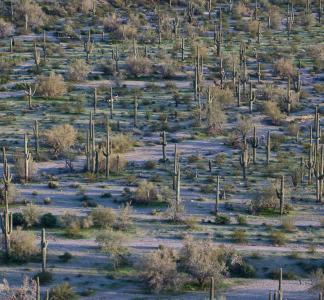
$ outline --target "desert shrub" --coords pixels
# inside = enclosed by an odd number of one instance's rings
[[[234,15],[238,18],[240,18],[244,16],[249,16],[250,12],[249,8],[242,2],[238,2],[234,7]]]
[[[140,182],[134,194],[134,202],[137,203],[147,204],[158,201],[159,200],[158,193],[158,192],[154,184],[150,182],[148,182],[144,180],[145,181]]]
[[[16,154],[15,152],[14,157],[14,165],[16,173],[20,180],[24,180],[25,176],[25,162],[24,155],[22,154]],[[28,165],[28,173],[29,179],[31,179],[36,176],[37,170],[37,166],[31,155]]]
[[[50,290],[50,299],[53,300],[67,300],[65,299],[73,300],[78,298],[76,294],[70,284],[66,282],[63,283],[58,285],[54,287]]]
[[[177,71],[177,66],[174,62],[170,60],[166,60],[157,66],[155,68],[158,73],[165,79],[169,79],[175,76],[175,75]]]
[[[280,58],[274,65],[274,69],[277,75],[278,74],[280,77],[285,78],[290,77],[292,78],[296,73],[295,67],[294,67],[292,62],[288,59],[284,58]]]
[[[111,230],[106,230],[99,233],[96,238],[96,242],[97,242],[102,252],[103,252],[108,255],[111,260],[112,265],[114,268],[118,267],[125,258],[125,255],[128,251],[127,247],[124,244],[126,240],[126,236],[120,232],[116,232]]]
[[[274,184],[269,184],[261,189],[257,194],[255,198],[251,202],[251,207],[252,213],[256,214],[261,212],[265,210],[274,210],[276,207],[278,201],[277,198],[276,192],[276,188]]]
[[[288,232],[292,232],[296,230],[295,222],[294,218],[286,216],[284,217],[283,217],[281,221],[281,225],[284,230]]]
[[[93,221],[94,226],[101,228],[107,229],[112,227],[116,221],[116,215],[114,211],[110,208],[100,207],[93,209],[90,214]]]
[[[284,115],[280,110],[277,103],[273,101],[266,101],[264,104],[264,108],[263,108],[265,115],[267,115],[271,120],[274,125],[280,125],[284,119]]]
[[[214,277],[215,285],[218,286],[222,281],[227,269],[226,263],[222,257],[223,253],[220,249],[216,247],[209,241],[203,240],[199,240],[187,239],[184,243],[184,245],[180,252],[180,261],[181,267],[197,281],[200,286],[204,286],[210,277]]]
[[[112,137],[112,145],[113,153],[123,153],[128,152],[131,148],[133,146],[134,142],[130,136],[131,135],[125,134],[117,134]]]
[[[47,271],[42,271],[40,272],[36,274],[35,274],[34,278],[36,281],[38,277],[40,284],[47,284],[51,282],[52,282],[53,278],[52,273],[51,273]]]
[[[58,256],[61,261],[65,263],[72,259],[73,257],[73,255],[72,254],[68,252],[64,252],[64,254]]]
[[[38,207],[32,204],[27,204],[26,208],[23,209],[22,213],[27,227],[30,227],[35,225],[39,223],[40,216],[41,212],[41,209]]]
[[[47,213],[43,215],[42,215],[40,219],[40,225],[45,228],[53,228],[57,226],[58,224],[58,220],[56,216],[51,213]]]
[[[117,229],[122,230],[127,230],[131,227],[133,223],[131,214],[133,213],[133,209],[131,205],[128,202],[126,205],[122,207],[118,216],[117,219],[116,225],[115,225]]]
[[[246,243],[247,241],[247,234],[245,230],[240,229],[236,229],[232,234],[232,238],[234,242],[241,243]]]
[[[46,131],[45,135],[48,145],[53,148],[54,154],[61,154],[68,151],[75,143],[77,136],[77,132],[73,126],[68,124],[64,124],[62,125],[58,125],[49,130]]]
[[[18,201],[21,195],[18,189],[16,188],[15,184],[11,183],[9,186],[7,197],[8,203],[14,203]],[[4,191],[2,188],[0,191],[0,200],[1,202],[4,201]]]
[[[18,24],[23,25],[25,24],[25,15],[29,16],[28,17],[28,27],[34,30],[44,25],[44,24],[46,20],[46,15],[42,10],[40,6],[35,2],[31,0],[18,0],[19,4],[15,6],[15,18],[18,23]]]
[[[287,238],[283,232],[279,231],[272,231],[270,234],[270,238],[272,243],[275,245],[276,245],[280,246],[285,245]]]
[[[176,288],[179,283],[179,276],[177,270],[177,257],[176,253],[173,249],[166,247],[158,247],[160,248],[147,254],[143,256],[140,263],[138,264],[138,268],[141,273],[141,275],[145,282],[153,292],[158,293],[163,290],[172,289]]]
[[[129,39],[133,39],[137,37],[137,28],[133,26],[131,25],[133,24],[121,24],[123,25],[118,25],[117,29],[115,33],[117,37],[117,38],[126,40]]]
[[[58,189],[59,187],[59,182],[55,181],[49,181],[48,183],[48,187],[51,189]]]
[[[246,217],[242,215],[238,215],[236,218],[237,221],[239,225],[247,225],[247,221]]]
[[[152,72],[152,65],[151,61],[147,58],[142,57],[138,58],[131,57],[126,60],[125,65],[128,73],[136,77],[143,76],[147,76],[151,74]]]
[[[259,21],[257,20],[252,20],[248,22],[247,28],[253,38],[255,38],[256,37],[258,33]],[[261,33],[262,31],[260,27]],[[260,26],[261,28],[261,23]]]
[[[29,231],[24,231],[20,229],[22,228],[17,227],[17,229],[12,232],[10,239],[10,258],[16,261],[21,262],[25,262],[27,261],[37,254],[38,250],[37,248],[36,237],[34,233]]]
[[[3,278],[3,282],[0,287],[0,291],[1,299],[6,300],[10,299],[11,300],[32,300],[37,299],[37,283],[35,280],[31,280],[29,277],[25,276],[23,280],[23,282],[21,286],[10,286],[7,280]]]
[[[215,217],[215,224],[221,225],[225,225],[230,224],[231,221],[229,216],[225,215],[218,215],[216,216]]]
[[[105,31],[112,32],[117,30],[119,25],[121,21],[120,21],[115,13],[109,15],[102,20]]]
[[[2,18],[0,18],[0,38],[5,38],[13,34],[14,28],[12,24],[8,22],[7,22]]]
[[[312,273],[311,278],[311,284],[312,282],[311,290],[324,293],[324,274],[323,269],[317,269],[316,271]]]
[[[66,87],[64,80],[62,76],[53,72],[47,77],[48,76],[39,76],[37,79],[37,90],[40,95],[46,98],[53,98],[61,96],[65,94],[67,90]]]
[[[77,59],[71,63],[68,68],[67,75],[70,81],[80,81],[85,80],[90,72],[91,68],[90,67],[84,60],[81,59]]]
[[[231,275],[236,277],[247,278],[253,278],[256,276],[256,272],[254,267],[246,262],[247,261],[243,260],[242,261],[231,266],[229,270]]]
[[[156,166],[157,165],[155,161],[149,160],[151,161],[146,161],[144,164],[144,168],[150,170],[154,169]]]
[[[271,6],[269,9],[270,19],[271,17],[271,23],[270,25],[271,29],[279,29],[281,24],[281,17],[280,12],[277,6]]]
[[[17,226],[22,227],[26,226],[26,222],[24,216],[21,212],[15,212],[15,214],[14,212],[12,216],[13,218],[13,226],[15,227]]]

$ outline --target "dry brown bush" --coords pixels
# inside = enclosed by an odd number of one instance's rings
[[[131,57],[127,59],[125,63],[127,71],[133,76],[137,77],[140,76],[147,76],[151,74],[152,72],[152,62],[147,58],[143,57],[139,57],[135,58],[136,57]]]
[[[10,240],[10,256],[14,258],[15,260],[20,261],[27,261],[32,257],[36,255],[38,251],[36,241],[36,237],[34,233],[30,231],[22,231],[21,228],[17,228],[17,229],[13,231]]]
[[[110,230],[106,230],[99,233],[96,238],[96,242],[97,242],[102,252],[103,252],[108,255],[111,260],[112,264],[114,268],[117,268],[123,260],[124,256],[127,252],[128,250],[126,246],[125,245],[127,238],[123,233]]]
[[[25,222],[27,227],[31,227],[39,223],[40,216],[42,211],[41,210],[39,207],[33,204],[27,204],[27,206],[23,209],[22,213],[24,217]]]
[[[15,17],[17,22],[21,24],[25,24],[25,15],[29,16],[28,17],[28,27],[34,29],[36,29],[44,25],[44,24],[46,20],[46,15],[42,10],[40,6],[35,2],[31,0],[19,0],[19,4],[15,6],[16,10],[15,11]]]
[[[237,3],[234,7],[234,15],[238,18],[240,18],[244,16],[249,16],[250,14],[250,10],[244,3],[241,2]]]
[[[163,290],[176,288],[179,284],[179,275],[177,271],[177,256],[176,252],[172,249],[167,247],[160,247],[160,248],[145,255],[143,257],[138,265],[138,268],[144,280],[153,292],[158,293]]]
[[[113,153],[125,153],[129,151],[132,147],[134,143],[134,142],[129,134],[124,134],[120,133],[122,134],[117,134],[112,137],[112,147]]]
[[[278,29],[280,28],[281,20],[281,15],[279,10],[277,6],[271,6],[269,9],[270,18],[271,18],[270,28],[274,29]]]
[[[312,273],[311,278],[312,287],[311,285],[311,291],[321,292],[324,293],[324,273],[322,269],[317,269],[316,271]]]
[[[271,120],[274,125],[280,125],[284,119],[284,115],[280,110],[277,103],[274,101],[266,101],[264,104],[264,108],[263,108],[265,115],[267,115]]]
[[[221,248],[214,246],[210,241],[202,240],[196,240],[189,238],[184,242],[184,245],[180,253],[180,262],[183,269],[191,275],[197,281],[200,286],[204,286],[211,277],[214,277],[215,285],[218,286],[222,281],[226,273],[227,269],[226,263],[222,257],[224,253]]]
[[[14,158],[14,163],[16,175],[20,178],[18,179],[24,179],[25,175],[25,163],[24,154],[20,153],[15,153]],[[29,178],[31,179],[36,175],[37,171],[37,167],[35,162],[32,157],[31,157],[28,164],[28,170]]]
[[[259,22],[258,20],[251,20],[253,21],[249,21],[247,25],[247,28],[253,38],[257,37],[258,32]],[[262,31],[262,27],[261,29],[260,27],[261,33]],[[260,26],[261,27],[261,23]]]
[[[159,200],[158,193],[158,192],[155,186],[152,182],[148,182],[144,180],[145,181],[140,182],[135,192],[134,197],[134,202],[139,203],[147,204],[158,201]]]
[[[65,94],[67,90],[66,87],[64,80],[62,76],[63,75],[55,74],[53,71],[48,77],[46,76],[39,76],[37,79],[37,90],[40,95],[47,98],[52,98],[61,96]]]
[[[276,193],[276,188],[274,184],[269,184],[259,191],[257,197],[251,201],[251,209],[254,214],[260,213],[261,211],[269,209],[275,209],[277,205],[278,201]]]
[[[91,69],[89,65],[83,60],[81,59],[77,59],[69,65],[68,70],[67,77],[68,75],[69,80],[74,81],[81,81],[86,79]]]
[[[61,154],[68,151],[75,143],[77,136],[77,132],[73,126],[68,124],[62,124],[64,125],[60,125],[56,126],[51,129],[46,131],[45,134],[46,139],[49,146],[53,148],[54,154]]]
[[[121,24],[123,25],[118,25],[116,32],[117,37],[121,39],[127,40],[128,39],[130,40],[136,38],[137,36],[137,28],[135,27],[130,24]]]
[[[14,28],[12,24],[8,22],[7,23],[4,19],[0,18],[0,38],[4,38],[9,36],[13,34]]]
[[[291,78],[296,74],[296,70],[291,60],[284,58],[280,58],[274,65],[274,69],[276,73],[277,74],[281,77],[284,78],[291,77]]]
[[[27,277],[24,277],[23,282],[21,286],[10,286],[7,280],[3,278],[3,282],[4,283],[0,284],[0,299],[3,300],[33,300],[37,299],[37,284],[35,280],[32,280]]]
[[[94,225],[94,226],[105,229],[111,228],[114,224],[116,222],[116,218],[117,218],[115,213],[111,208],[100,207],[93,209],[90,214]]]

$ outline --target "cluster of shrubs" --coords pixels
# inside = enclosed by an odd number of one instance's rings
[[[226,276],[255,277],[255,271],[253,267],[246,263],[242,257],[234,250],[223,246],[219,247],[213,245],[210,241],[202,240],[195,240],[191,238],[187,238],[184,243],[183,247],[178,251],[167,247],[161,246],[156,250],[144,256],[140,263],[140,268],[141,276],[153,292],[159,293],[160,291],[170,289],[175,290],[180,288],[185,284],[197,284],[201,287],[205,286],[211,277],[214,278],[216,286],[220,285]]]

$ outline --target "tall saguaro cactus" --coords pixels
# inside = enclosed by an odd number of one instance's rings
[[[166,149],[167,143],[166,133],[164,130],[160,135],[161,139],[162,151],[162,161],[165,162],[167,161]]]
[[[33,130],[34,134],[34,138],[35,148],[36,158],[39,159],[39,124],[37,120],[34,121],[34,126]]]
[[[246,175],[247,169],[250,163],[250,159],[248,147],[248,145],[245,140],[244,143],[244,145],[242,146],[240,158],[240,164],[242,168],[243,175],[243,179],[246,183],[247,177]]]
[[[176,190],[176,183],[177,169],[179,165],[179,154],[177,148],[177,144],[175,144],[174,153],[174,158],[173,175],[173,190]]]
[[[41,241],[41,245],[42,261],[42,272],[46,272],[47,253],[48,241],[46,238],[46,235],[45,228],[42,229]]]
[[[3,148],[3,171],[4,193],[4,209],[1,218],[1,225],[2,231],[4,235],[4,245],[6,256],[9,257],[10,253],[10,237],[12,232],[13,224],[12,214],[9,210],[9,201],[8,199],[9,187],[11,183],[12,179],[12,175],[11,175],[9,166],[7,161],[6,152],[5,148]]]
[[[94,42],[91,38],[91,29],[89,29],[88,33],[88,37],[87,39],[84,43],[84,51],[86,54],[86,61],[89,62],[90,60],[90,55],[92,54],[94,46]]]
[[[217,176],[216,189],[216,195],[215,210],[215,214],[217,217],[219,209],[220,191],[220,176]]]
[[[270,162],[271,150],[271,133],[272,132],[268,131],[267,136],[266,151],[266,163],[268,166]]]
[[[25,86],[25,88],[24,92],[28,99],[28,109],[32,110],[32,97],[35,95],[37,87],[36,84],[33,88],[31,83],[27,83],[23,86]]]
[[[103,154],[105,157],[105,174],[106,178],[109,178],[110,172],[110,163],[111,147],[110,136],[109,127],[109,123],[108,114],[106,117],[106,138],[105,149],[103,150]]]
[[[277,197],[279,200],[280,211],[280,215],[283,215],[284,211],[285,192],[285,187],[284,182],[285,178],[284,175],[282,175],[280,181],[280,188],[278,189],[276,189],[276,193]]]
[[[215,286],[214,277],[211,277],[210,288],[210,295],[209,300],[215,300]]]
[[[253,150],[252,154],[253,160],[253,164],[256,164],[256,149],[258,148],[259,144],[259,139],[256,134],[256,127],[254,126],[253,132],[253,136],[251,142],[251,143]]]
[[[28,144],[28,137],[26,133],[24,135],[24,178],[25,182],[28,182],[29,180],[29,164],[32,158],[30,151],[29,153]]]

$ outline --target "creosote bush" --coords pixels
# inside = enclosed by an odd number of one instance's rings
[[[111,228],[114,224],[116,221],[116,215],[114,211],[111,208],[99,207],[92,210],[90,215],[92,219],[94,226],[105,229]]]
[[[63,96],[67,91],[67,89],[64,80],[62,76],[53,72],[48,76],[43,76],[43,75],[38,77],[37,80],[37,92],[42,96],[46,98],[53,98]]]
[[[67,75],[69,80],[74,81],[80,81],[85,80],[90,72],[91,68],[90,67],[84,60],[80,59],[76,59],[76,60],[72,62],[69,66]]]
[[[36,237],[34,233],[30,231],[24,231],[20,229],[22,228],[17,227],[17,229],[13,231],[10,240],[10,258],[16,261],[21,262],[26,262],[38,253],[37,245],[36,241]]]
[[[153,183],[151,182],[145,181],[141,181],[143,182],[140,182],[134,194],[134,201],[135,203],[148,204],[153,202],[157,202],[159,199],[159,195],[157,189]]]
[[[74,290],[71,285],[67,282],[64,282],[54,287],[50,290],[50,299],[53,300],[64,300],[68,299],[70,300],[74,300],[78,298]]]

